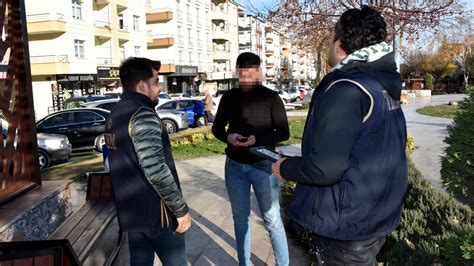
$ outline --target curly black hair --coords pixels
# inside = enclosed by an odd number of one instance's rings
[[[378,11],[368,6],[364,5],[359,9],[349,9],[343,13],[336,24],[334,31],[334,37],[333,41],[339,40],[341,43],[341,48],[348,54],[352,53],[362,48],[382,42],[386,40],[387,34],[386,23],[384,19]]]

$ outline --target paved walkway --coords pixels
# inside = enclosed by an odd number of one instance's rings
[[[444,154],[444,150],[447,145],[443,142],[448,133],[447,126],[452,125],[452,119],[434,117],[418,114],[416,109],[426,106],[447,104],[451,101],[459,101],[466,97],[466,95],[460,94],[454,94],[452,95],[438,95],[430,97],[410,99],[408,103],[402,106],[406,117],[408,133],[413,135],[416,149],[411,156],[412,160],[423,175],[425,179],[429,180],[435,187],[442,188],[442,183],[440,175],[441,165],[440,157]]]
[[[235,241],[232,216],[224,181],[224,168],[225,156],[219,155],[217,156],[207,157],[188,160],[176,161],[177,168],[185,197],[191,210],[190,212],[194,220],[194,225],[186,234],[186,251],[190,265],[238,265],[237,254],[235,248]],[[251,260],[254,265],[275,265],[273,253],[268,235],[263,225],[263,221],[259,212],[255,196],[252,195],[251,227],[252,249],[252,255]],[[289,249],[291,261],[291,265],[309,265],[305,251],[293,240],[289,237]],[[128,246],[124,245],[115,265],[128,265]],[[161,265],[156,258],[155,265]]]

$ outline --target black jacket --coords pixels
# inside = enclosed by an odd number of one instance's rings
[[[266,146],[274,149],[276,143],[289,139],[289,131],[288,122],[285,109],[282,101],[277,93],[261,85],[257,86],[248,91],[244,91],[239,88],[235,88],[228,91],[222,96],[212,129],[214,135],[220,140],[227,143],[227,135],[234,133],[238,133],[246,137],[253,135],[257,138],[254,146]],[[247,147],[238,147],[228,144],[226,150],[226,155],[230,158],[241,163],[254,163],[263,159],[250,153]]]
[[[139,93],[126,91],[112,110],[106,122],[106,140],[109,153],[108,156],[119,220],[120,224],[124,231],[141,232],[151,232],[166,228],[175,230],[177,224],[176,217],[184,216],[188,212],[188,208],[181,191],[167,132],[162,129],[161,121],[154,110],[154,103],[145,96]]]

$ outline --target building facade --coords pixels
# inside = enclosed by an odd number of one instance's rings
[[[169,93],[178,93],[185,92],[192,95],[200,92],[200,86],[211,74],[213,66],[212,61],[211,5],[211,0],[197,0],[193,1],[185,0],[178,0],[174,1],[151,1],[151,12],[147,14],[147,25],[148,33],[151,37],[152,41],[148,43],[147,57],[162,61],[162,66],[160,72],[161,76],[160,80],[163,80],[163,86]]]
[[[118,67],[124,58],[145,53],[146,49],[146,35],[142,34],[145,29],[145,15],[147,6],[145,0],[136,1],[118,0],[97,0],[93,1],[73,0],[54,0],[48,1],[26,0],[25,4],[26,10],[32,80],[36,120],[51,112],[62,109],[66,99],[70,97],[106,93],[120,87],[118,72]],[[51,10],[51,6],[55,7],[56,12]]]

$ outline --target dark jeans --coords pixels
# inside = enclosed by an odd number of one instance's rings
[[[314,234],[311,234],[311,238],[313,245],[312,249],[315,251],[313,256],[316,261],[316,265],[376,265],[376,256],[385,242],[385,237],[377,237],[366,240],[354,241],[343,241],[331,239]]]
[[[153,266],[154,254],[156,253],[164,266],[171,265],[187,265],[187,258],[185,252],[185,247],[184,234],[180,234],[169,230],[164,229],[159,231],[143,233],[129,232],[128,234],[128,238],[130,254],[130,262],[131,266]]]

